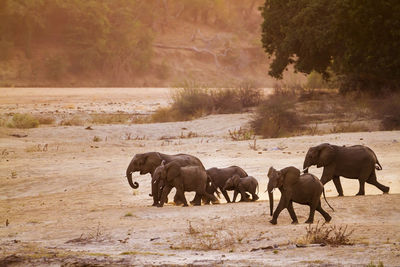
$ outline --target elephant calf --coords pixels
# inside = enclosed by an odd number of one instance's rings
[[[206,171],[215,185],[215,187],[219,188],[221,192],[225,198],[227,202],[228,203],[232,202],[231,201],[228,194],[226,190],[233,190],[233,188],[230,188],[224,189],[225,184],[228,179],[235,175],[237,175],[240,177],[247,177],[248,175],[243,169],[237,166],[229,166],[231,167],[221,168],[217,168],[215,167],[207,169]],[[212,187],[208,187],[206,191],[210,194],[214,194],[216,190]]]
[[[268,174],[269,179],[268,188],[270,204],[270,210],[271,216],[273,209],[273,195],[272,190],[278,187],[282,195],[277,208],[273,214],[273,217],[270,223],[277,224],[277,219],[281,211],[285,208],[287,208],[292,220],[292,224],[297,224],[298,220],[293,208],[293,202],[310,206],[310,213],[308,218],[305,223],[313,223],[315,210],[321,213],[327,223],[331,220],[331,216],[322,208],[320,199],[321,195],[324,190],[323,186],[316,176],[308,173],[306,174],[300,175],[300,170],[294,167],[288,167],[278,171],[271,167],[270,168]],[[324,192],[324,197],[326,202],[325,194]]]
[[[258,194],[258,182],[255,178],[251,176],[243,177],[239,177],[239,175],[234,175],[226,181],[224,188],[224,191],[228,189],[233,188],[234,190],[234,194],[232,202],[235,202],[238,193],[240,192],[243,200],[248,202],[249,198],[247,196],[246,192],[249,192],[252,196],[252,201],[256,201],[259,197],[257,196],[256,191],[256,189]]]
[[[182,167],[175,162],[171,162],[167,164],[163,161],[160,166],[156,168],[154,178],[159,184],[162,188],[161,192],[160,201],[157,207],[162,207],[167,196],[172,188],[176,187],[176,194],[182,199],[184,206],[188,206],[184,193],[185,192],[195,191],[196,195],[193,201],[193,205],[201,205],[201,198],[204,196],[210,199],[214,204],[219,203],[218,199],[213,195],[206,192],[206,188],[209,181],[206,171],[202,168],[198,166],[190,166]]]

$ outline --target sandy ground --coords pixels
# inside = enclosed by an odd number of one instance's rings
[[[93,264],[104,265],[171,265],[278,266],[363,266],[372,262],[376,264],[381,262],[386,266],[400,266],[400,131],[368,132],[272,139],[257,139],[256,150],[252,149],[253,141],[231,141],[227,131],[246,126],[252,114],[230,115],[214,115],[188,122],[122,125],[92,125],[93,130],[85,130],[85,126],[43,126],[30,130],[0,128],[0,264],[31,265]],[[266,174],[270,165],[279,169],[291,165],[301,168],[307,148],[324,142],[340,145],[365,144],[375,151],[384,170],[378,172],[378,181],[390,187],[390,194],[383,195],[376,187],[366,184],[366,196],[354,196],[358,190],[358,180],[342,179],[345,197],[338,197],[332,181],[326,185],[328,201],[336,209],[333,213],[323,201],[323,207],[334,217],[329,226],[345,226],[354,231],[350,238],[354,246],[310,246],[298,248],[306,233],[308,210],[306,206],[294,205],[300,224],[292,225],[287,211],[282,212],[276,226],[269,224],[269,204],[264,193],[268,179]],[[221,204],[186,208],[170,205],[160,208],[151,207],[149,175],[134,174],[134,178],[141,184],[138,190],[131,190],[125,177],[125,170],[134,154],[149,151],[157,151],[170,154],[189,153],[201,159],[206,168],[239,165],[258,180],[260,185],[260,200],[256,202],[227,204],[221,198]],[[133,113],[150,111],[168,102],[168,89],[152,88],[72,89],[0,88],[0,114],[25,111],[50,113],[64,107],[66,112],[112,112],[118,109]],[[320,177],[322,170],[312,166],[310,171]],[[190,132],[197,134],[196,138],[182,138]],[[13,137],[9,134],[28,134],[25,138]],[[324,220],[320,214],[316,214],[315,221]],[[100,142],[93,142],[94,135],[100,137]],[[276,205],[280,196],[275,193]],[[187,198],[191,199],[193,194],[187,193]]]

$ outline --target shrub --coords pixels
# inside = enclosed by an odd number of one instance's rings
[[[238,96],[242,107],[245,108],[256,106],[260,103],[263,97],[263,95],[262,91],[256,83],[256,82],[249,80],[245,80],[240,83],[237,89]]]
[[[299,116],[297,114],[294,109],[295,108],[296,96],[292,93],[288,91],[281,91],[277,90],[275,93],[261,103],[257,109],[254,117],[250,124],[255,133],[267,138],[275,138],[289,135],[302,128]]]
[[[40,117],[36,117],[40,124],[53,124],[55,122],[55,118],[48,116],[38,116]]]
[[[190,85],[180,89],[176,89],[172,94],[173,103],[172,105],[172,109],[176,110],[179,115],[181,119],[186,120],[201,116],[211,112],[213,108],[213,102],[208,90],[208,89],[194,85]]]
[[[91,114],[91,123],[98,124],[122,124],[126,123],[131,116],[130,114]]]
[[[354,230],[348,231],[347,226],[342,226],[338,227],[334,225],[329,225],[329,226],[324,223],[319,226],[319,222],[314,226],[308,225],[306,229],[306,235],[303,241],[307,243],[316,244],[323,244],[335,246],[342,245],[352,245],[352,242],[349,237],[353,234]]]
[[[39,122],[36,118],[29,114],[23,114],[17,113],[13,115],[12,120],[11,122],[7,124],[8,127],[13,128],[24,128],[22,129],[31,128],[35,128],[39,126]]]
[[[65,126],[80,126],[84,125],[84,121],[77,115],[73,115],[75,116],[69,118],[63,119],[60,123],[60,125]]]
[[[373,103],[373,109],[375,110],[377,117],[381,119],[381,126],[382,130],[395,130],[400,129],[400,94],[396,94],[398,95],[393,95],[383,100],[382,103]]]

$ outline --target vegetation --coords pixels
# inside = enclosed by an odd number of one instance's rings
[[[306,229],[306,235],[302,241],[302,242],[306,243],[317,244],[322,244],[334,246],[345,245],[351,245],[353,244],[350,238],[354,231],[355,230],[348,230],[346,226],[342,227],[342,226],[338,227],[334,225],[328,225],[324,223],[320,225],[319,222],[313,226],[309,224]]]
[[[398,52],[400,48],[400,31],[397,30],[400,16],[400,2],[393,0],[380,1],[328,0],[297,1],[283,0],[267,0],[261,9],[264,20],[262,27],[262,42],[266,53],[274,56],[269,73],[273,77],[282,78],[282,74],[289,64],[294,64],[295,70],[305,73],[317,72],[328,78],[330,69],[340,78],[340,88],[343,93],[352,90],[363,90],[373,92],[377,92],[400,89],[400,56]]]
[[[17,113],[13,115],[11,122],[6,125],[10,128],[24,128],[22,129],[31,128],[36,128],[39,126],[39,122],[36,118],[29,114],[23,114]]]
[[[171,93],[172,103],[170,107],[159,108],[152,116],[152,120],[156,122],[177,121],[188,120],[215,113],[235,113],[242,112],[248,108],[255,106],[262,100],[262,90],[255,86],[254,83],[248,82],[239,84],[237,88],[211,88],[191,82],[185,82],[181,87],[172,89]]]

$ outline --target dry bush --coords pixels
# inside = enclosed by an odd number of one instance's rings
[[[307,244],[322,244],[334,246],[345,245],[354,245],[350,238],[354,231],[354,229],[348,231],[347,225],[338,227],[334,225],[328,225],[324,223],[320,225],[318,220],[317,225],[313,226],[310,223],[306,228],[306,236],[300,241]]]
[[[127,123],[131,116],[130,114],[91,114],[90,116],[91,118],[90,123],[99,124],[123,124]]]
[[[54,124],[55,120],[55,118],[50,116],[36,116],[36,117],[39,122],[39,124],[43,125],[47,125]]]
[[[266,138],[274,138],[292,135],[302,129],[302,123],[299,116],[296,112],[295,108],[295,104],[297,100],[296,94],[292,91],[286,90],[282,90],[278,88],[273,94],[259,105],[256,111],[253,119],[250,124],[255,133]]]
[[[222,229],[222,227],[217,228],[209,227],[199,228],[201,227],[194,227],[190,221],[188,221],[188,229],[186,233],[186,238],[181,241],[180,243],[169,246],[173,249],[178,249],[201,250],[219,250],[228,248],[232,248],[235,243],[243,240],[244,236],[241,235],[235,239],[235,233],[231,231]]]
[[[247,129],[243,128],[240,127],[239,129],[229,130],[228,131],[230,138],[234,141],[240,141],[254,139],[254,133],[251,129]]]
[[[63,126],[83,126],[84,124],[84,122],[82,118],[78,115],[75,115],[69,118],[66,118],[60,121],[60,125]]]
[[[330,133],[338,133],[357,132],[362,132],[367,131],[369,130],[367,126],[363,124],[358,124],[350,122],[345,122],[347,123],[337,123],[330,129]]]
[[[101,230],[101,228],[100,223],[99,223],[96,228],[92,230],[88,233],[83,233],[77,238],[66,241],[66,243],[73,243],[86,244],[98,242],[102,242],[108,239],[108,238]]]
[[[12,128],[20,128],[24,129],[31,128],[36,128],[39,126],[39,122],[38,119],[29,114],[23,114],[17,113],[13,115],[11,122],[10,121],[7,125],[7,127]]]
[[[377,118],[381,119],[381,130],[396,130],[400,129],[400,94],[396,94],[398,95],[393,95],[386,98],[381,101],[373,101],[371,106],[375,113]]]
[[[99,142],[103,140],[99,137],[97,136],[96,136],[93,137],[93,142]]]
[[[43,146],[40,144],[36,145],[30,146],[25,149],[25,151],[29,153],[32,152],[44,152],[48,151],[48,144],[44,144]]]

